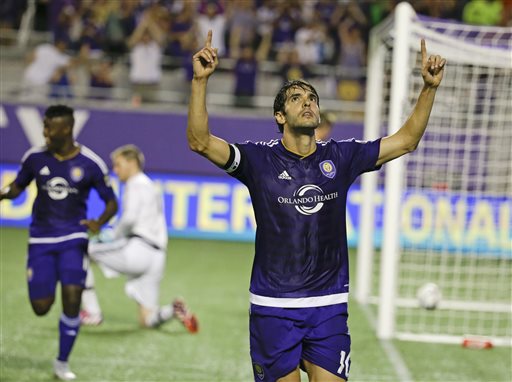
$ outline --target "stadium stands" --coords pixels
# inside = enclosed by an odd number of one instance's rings
[[[82,65],[69,69],[53,80],[54,95],[63,94],[79,103],[100,99],[103,105],[122,106],[139,106],[137,99],[133,98],[129,79],[130,65],[129,40],[143,19],[148,19],[166,38],[163,46],[162,79],[155,99],[141,106],[162,107],[171,104],[178,106],[186,104],[190,74],[190,57],[200,43],[201,29],[212,28],[223,53],[219,72],[210,83],[211,107],[230,108],[235,104],[235,70],[237,61],[243,48],[252,47],[258,64],[255,95],[242,106],[254,109],[270,109],[273,95],[285,77],[299,73],[306,77],[315,85],[322,97],[322,107],[336,111],[340,120],[362,120],[364,105],[364,95],[366,49],[369,30],[389,14],[397,2],[362,1],[306,0],[283,1],[277,0],[175,0],[143,1],[135,0],[105,1],[57,0],[50,2],[34,0],[7,2],[0,12],[0,26],[2,30],[2,98],[22,102],[19,79],[23,76],[24,56],[42,43],[65,39],[68,43],[68,53],[81,59]],[[473,1],[461,0],[438,2],[431,6],[423,0],[410,1],[418,12],[438,17],[460,20],[471,11]],[[497,9],[502,9],[503,19],[488,18],[494,22],[504,25],[510,24],[510,2],[495,1]],[[290,70],[290,58],[295,52],[302,71]]]

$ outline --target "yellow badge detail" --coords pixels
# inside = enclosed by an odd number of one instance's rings
[[[82,168],[80,167],[73,167],[71,170],[70,174],[71,178],[74,182],[78,182],[83,178],[84,172]]]
[[[323,161],[319,164],[321,172],[323,173],[323,175],[331,179],[335,178],[336,172],[336,168],[334,164],[331,160],[327,160]]]

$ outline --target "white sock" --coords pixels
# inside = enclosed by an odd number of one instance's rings
[[[168,321],[173,318],[173,315],[174,311],[172,305],[168,304],[170,305],[165,305],[161,307],[156,311],[152,314],[146,317],[146,325],[149,327],[156,327]]]
[[[97,296],[94,286],[95,282],[94,281],[94,277],[93,272],[91,268],[89,268],[86,279],[85,288],[82,293],[82,308],[89,313],[94,314],[101,314],[101,310]]]
[[[166,305],[162,306],[161,306],[159,310],[159,315],[161,322],[165,322],[168,321],[173,318],[174,310],[171,304]]]

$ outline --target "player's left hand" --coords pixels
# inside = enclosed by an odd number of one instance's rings
[[[88,219],[84,219],[80,221],[80,224],[83,225],[87,226],[90,231],[95,234],[99,232],[101,227],[100,223],[96,220]]]
[[[219,62],[218,57],[218,49],[211,46],[212,42],[212,30],[209,30],[205,43],[204,47],[193,56],[193,66],[194,78],[208,78],[215,70]]]
[[[439,86],[443,77],[444,67],[446,63],[445,59],[438,55],[432,55],[427,59],[426,45],[424,39],[421,39],[422,70],[422,75],[424,82],[425,86],[436,88]]]

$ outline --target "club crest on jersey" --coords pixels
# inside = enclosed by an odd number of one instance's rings
[[[75,182],[79,182],[83,178],[84,174],[84,172],[82,168],[80,167],[72,167],[70,172],[70,176],[73,181]]]
[[[323,175],[331,179],[335,178],[336,173],[336,169],[333,162],[330,160],[325,160],[320,163],[319,166]]]

